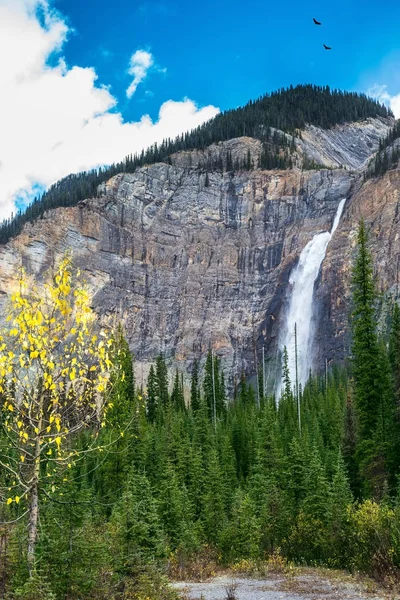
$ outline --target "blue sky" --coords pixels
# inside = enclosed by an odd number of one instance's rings
[[[145,83],[139,87],[134,98],[122,108],[125,118],[138,118],[144,110],[155,116],[161,103],[169,98],[180,99],[187,95],[203,105],[211,103],[223,109],[237,106],[268,91],[291,84],[309,82],[354,90],[365,91],[374,84],[387,84],[391,94],[398,93],[400,86],[400,5],[399,1],[354,0],[327,2],[288,0],[283,2],[224,0],[205,0],[194,2],[180,0],[136,2],[129,0],[119,0],[115,3],[103,0],[57,0],[55,4],[69,19],[76,32],[70,36],[64,52],[67,60],[75,64],[95,66],[101,82],[111,85],[113,94],[123,100],[127,79],[123,66],[136,48],[150,49],[158,65],[167,69],[166,75],[151,73]],[[313,26],[312,16],[323,22],[321,27]],[[323,42],[333,47],[331,52],[323,51]]]
[[[245,3],[237,0],[204,0],[200,2],[151,0],[0,0],[0,132],[0,219],[30,202],[37,193],[68,174],[109,164],[167,137],[171,138],[208,120],[222,110],[237,107],[265,93],[291,84],[312,83],[355,91],[372,92],[400,115],[400,5],[394,0],[365,0],[336,0],[334,4],[315,0],[268,3],[260,0]],[[323,23],[320,27],[313,24],[313,16]],[[323,42],[333,47],[331,51],[324,51]]]

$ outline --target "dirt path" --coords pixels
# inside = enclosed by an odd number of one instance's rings
[[[370,581],[359,583],[349,576],[332,573],[328,575],[324,572],[309,571],[302,572],[297,575],[288,577],[282,576],[273,576],[262,579],[238,577],[223,575],[202,583],[179,582],[173,583],[174,587],[181,590],[183,600],[227,600],[227,588],[232,585],[235,587],[235,600],[377,600],[400,599],[400,594],[388,594],[378,591]]]

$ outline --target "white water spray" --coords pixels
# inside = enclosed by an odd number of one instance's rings
[[[312,365],[312,328],[314,283],[318,276],[321,265],[325,257],[328,244],[338,225],[346,200],[342,199],[339,204],[332,227],[331,232],[325,232],[315,235],[302,251],[297,265],[293,270],[289,279],[292,288],[289,306],[280,345],[281,351],[286,346],[288,354],[289,369],[290,379],[293,387],[296,381],[295,341],[295,325],[297,329],[298,383],[303,388],[308,378],[310,369]],[[279,399],[281,392],[282,382],[278,381],[277,395]]]

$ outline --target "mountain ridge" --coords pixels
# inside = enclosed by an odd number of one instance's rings
[[[327,136],[322,130],[309,128],[300,143],[314,150],[319,169],[309,169],[209,171],[195,167],[205,152],[191,152],[192,167],[188,168],[189,153],[178,153],[169,163],[157,163],[138,168],[132,173],[120,173],[100,185],[98,196],[83,200],[75,206],[53,209],[32,223],[26,223],[21,234],[0,248],[0,307],[16,284],[16,274],[21,262],[39,281],[68,248],[72,251],[75,264],[84,272],[93,296],[93,305],[105,324],[122,323],[131,349],[135,353],[137,381],[145,383],[149,367],[159,351],[187,375],[195,358],[204,357],[210,345],[221,359],[231,389],[242,370],[250,377],[255,373],[264,347],[271,366],[276,363],[278,335],[287,301],[289,275],[304,247],[316,233],[330,230],[337,207],[342,198],[348,198],[341,223],[332,241],[316,292],[323,315],[319,322],[320,333],[315,351],[316,367],[328,358],[330,362],[340,361],[348,348],[348,333],[342,324],[347,305],[349,279],[346,265],[351,262],[352,244],[360,211],[367,222],[380,218],[370,210],[368,197],[359,205],[362,190],[374,189],[394,177],[395,170],[380,178],[363,182],[362,171],[379,148],[380,140],[390,131],[394,119],[378,119],[342,126]],[[261,151],[260,140],[240,138],[215,145],[211,150],[218,160],[230,149],[233,154]],[[388,216],[382,238],[394,251],[388,255],[393,259],[398,252],[395,229],[388,227]],[[392,214],[398,201],[393,192],[388,203],[388,214]],[[390,289],[395,283],[396,273],[391,271],[385,285]],[[325,167],[334,157],[337,162],[335,167]]]
[[[262,142],[263,149],[258,158],[258,163],[253,165],[247,156],[236,162],[232,160],[230,164],[225,164],[225,169],[278,168],[292,168],[293,164],[291,156],[294,150],[294,139],[307,124],[329,127],[346,122],[356,122],[369,117],[392,118],[393,114],[384,105],[362,94],[332,90],[327,86],[314,86],[307,84],[276,91],[249,102],[245,106],[223,112],[198,128],[173,140],[165,140],[159,145],[155,144],[139,155],[129,156],[122,161],[106,168],[70,175],[54,184],[41,198],[36,198],[28,208],[0,224],[0,244],[5,243],[20,232],[25,222],[31,221],[42,216],[45,210],[59,206],[73,206],[83,199],[96,195],[98,186],[118,172],[133,172],[137,167],[158,162],[170,162],[172,155],[179,151],[204,149],[214,143],[250,133]],[[316,166],[312,159],[301,163],[306,168],[312,168]],[[208,165],[210,169],[223,169],[224,165],[219,162]]]

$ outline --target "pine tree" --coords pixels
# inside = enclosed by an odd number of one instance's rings
[[[179,374],[178,370],[176,370],[172,394],[171,395],[171,402],[173,407],[178,411],[184,411],[185,409],[184,393],[181,378]]]
[[[389,401],[389,385],[387,369],[387,358],[383,348],[378,339],[376,312],[377,296],[373,274],[372,258],[367,246],[367,234],[365,224],[361,221],[358,234],[358,249],[356,261],[353,270],[353,305],[352,320],[353,342],[353,367],[355,398],[359,430],[357,451],[359,463],[365,479],[366,487],[373,491],[377,492],[387,477],[387,469],[385,452],[387,429],[390,422]]]
[[[210,420],[213,421],[217,415],[217,403],[219,378],[218,365],[218,361],[211,350],[209,350],[205,365],[205,372],[203,384],[203,389],[205,402],[208,408],[208,412]]]
[[[400,418],[400,308],[397,301],[394,306],[391,329],[389,354],[392,372],[394,397],[396,408],[397,417]]]
[[[159,492],[159,512],[169,543],[171,549],[174,550],[180,547],[189,548],[196,545],[195,538],[194,529],[192,521],[192,510],[186,488],[179,485],[178,479],[172,466],[169,462],[160,483]]]
[[[362,488],[360,478],[359,467],[356,454],[357,450],[357,428],[354,404],[351,395],[349,395],[346,402],[345,411],[344,429],[343,450],[343,457],[349,477],[350,486],[353,493],[356,498],[361,498]]]
[[[346,539],[349,535],[348,526],[348,511],[353,501],[353,497],[351,492],[344,461],[340,452],[339,453],[331,486],[330,502],[328,507],[329,519],[329,537],[331,546],[331,550],[338,567],[346,567]]]
[[[159,406],[166,407],[169,401],[168,384],[168,373],[163,354],[161,353],[156,360],[156,376],[155,380],[156,386],[156,395],[157,401]]]
[[[396,301],[393,309],[392,320],[390,332],[389,351],[389,356],[391,372],[393,403],[393,420],[391,424],[391,447],[390,451],[391,459],[391,472],[396,476],[399,471],[400,465],[400,308]],[[391,483],[395,485],[395,480]]]
[[[147,384],[147,415],[150,422],[154,422],[156,418],[158,405],[157,392],[157,387],[155,370],[153,365],[151,365]]]
[[[224,539],[223,544],[226,557],[230,560],[237,560],[241,558],[250,558],[254,559],[259,557],[261,536],[260,524],[253,501],[249,495],[245,493],[239,488],[235,496],[232,513],[232,519],[227,529],[224,533]]]
[[[213,447],[207,454],[207,469],[205,477],[205,493],[203,499],[203,509],[202,514],[203,528],[207,541],[216,544],[220,541],[220,536],[225,524],[225,510],[224,483],[217,452]]]
[[[200,401],[199,378],[199,367],[197,359],[195,359],[193,365],[191,383],[191,397],[190,406],[195,413],[200,407]]]
[[[155,561],[165,557],[167,550],[166,542],[157,508],[157,503],[154,497],[149,481],[145,475],[131,474],[127,482],[126,488],[119,501],[114,508],[110,522],[110,526],[113,545],[114,562],[116,570],[123,574],[136,562],[142,560]]]
[[[283,389],[283,393],[286,399],[290,399],[292,396],[292,388],[290,378],[289,368],[288,353],[285,345],[283,352],[283,364],[282,371]]]
[[[111,403],[107,415],[107,420],[110,426],[100,433],[98,442],[106,448],[106,455],[101,458],[98,465],[94,468],[93,481],[97,494],[109,508],[104,512],[109,516],[112,504],[120,496],[126,477],[127,472],[131,466],[128,459],[128,448],[135,446],[138,430],[138,423],[141,413],[138,399],[135,393],[135,381],[133,369],[133,358],[121,327],[119,325],[115,338],[115,361],[119,366],[117,374],[113,376],[110,399]]]

